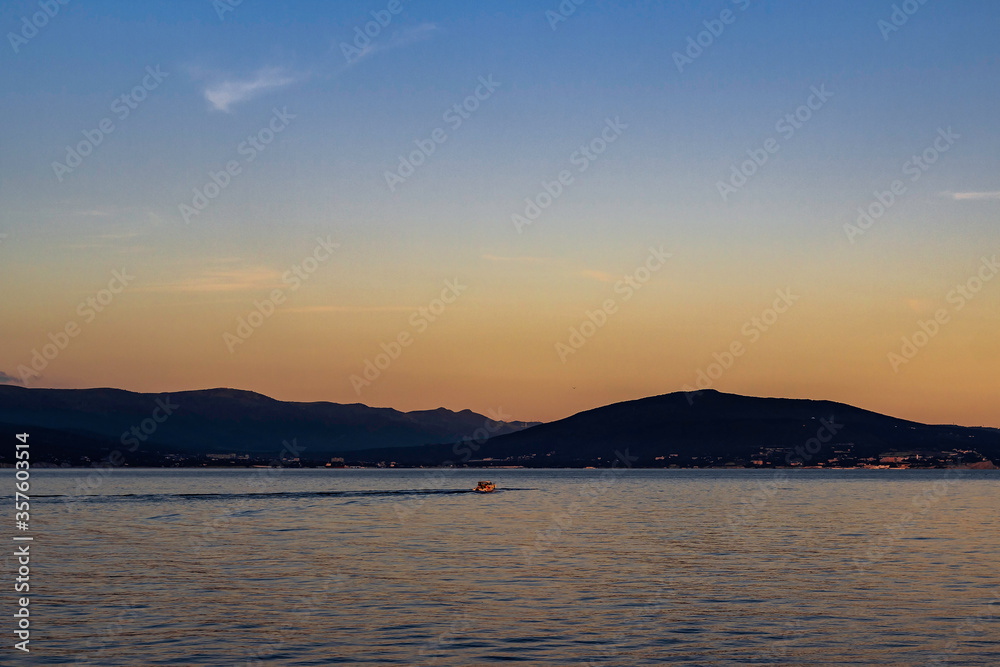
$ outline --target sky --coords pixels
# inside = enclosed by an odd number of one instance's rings
[[[915,421],[1000,427],[1000,278],[1000,124],[999,4],[987,1],[803,3],[726,0],[675,2],[374,0],[361,2],[11,0],[0,7],[0,226],[0,381],[32,387],[115,387],[147,393],[234,386],[285,400],[362,403],[399,409],[466,408],[519,420],[551,420],[612,402],[702,387],[751,395],[835,400]]]

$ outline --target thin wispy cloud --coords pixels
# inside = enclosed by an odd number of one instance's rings
[[[945,193],[954,200],[961,201],[990,200],[1000,200],[1000,191],[984,191],[980,192],[957,192]]]
[[[546,261],[547,258],[530,256],[515,256],[511,257],[501,256],[497,256],[489,254],[482,255],[482,259],[493,262],[524,263],[540,263]]]
[[[98,208],[73,211],[73,215],[84,217],[109,217],[114,215],[117,213],[114,209],[107,207],[102,207]]]
[[[415,26],[402,29],[395,32],[387,39],[381,39],[375,40],[352,59],[348,67],[352,66],[377,53],[399,49],[429,39],[441,29],[435,24],[427,22]]]
[[[130,225],[135,224],[140,218],[144,218],[151,222],[156,222],[160,221],[160,216],[149,207],[138,206],[101,205],[87,208],[77,207],[66,209],[56,209],[50,214],[56,217],[85,218],[117,218],[128,221]]]
[[[117,240],[128,239],[138,237],[143,235],[143,233],[138,231],[126,231],[128,232],[109,233],[93,235],[93,238],[104,240]]]
[[[917,313],[927,313],[934,310],[935,304],[932,300],[911,298],[904,301],[909,308],[909,309]]]
[[[107,243],[94,242],[88,243],[71,244],[65,247],[74,250],[102,250],[113,251],[119,254],[144,253],[151,250],[150,246],[138,245],[120,246]]]
[[[173,282],[155,283],[135,288],[137,291],[167,293],[208,293],[254,291],[264,291],[282,286],[282,272],[262,267],[249,267],[247,268],[216,268],[205,270],[197,274]]]
[[[610,283],[615,281],[616,277],[603,271],[595,270],[584,270],[580,273],[585,276],[600,282]]]
[[[355,306],[346,305],[342,306],[307,306],[292,308],[286,308],[283,312],[305,314],[332,313],[404,312],[409,312],[417,310],[418,306]]]
[[[259,71],[254,77],[244,80],[227,80],[207,87],[204,92],[206,100],[218,111],[229,112],[231,107],[276,89],[293,83],[296,79],[279,68],[266,68]]]
[[[92,249],[114,249],[119,251],[132,252],[146,249],[148,247],[129,242],[146,235],[143,231],[128,231],[86,235],[84,241],[70,244],[66,247],[79,250]]]

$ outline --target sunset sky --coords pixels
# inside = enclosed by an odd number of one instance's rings
[[[514,420],[552,420],[607,403],[680,390],[704,374],[718,390],[754,395],[830,399],[917,421],[1000,427],[1000,275],[1000,123],[1000,4],[988,1],[904,3],[914,14],[894,13],[892,2],[783,3],[742,0],[572,3],[512,1],[218,2],[68,2],[46,17],[37,0],[11,0],[0,7],[0,274],[0,380],[35,387],[114,387],[154,393],[225,386],[257,391],[282,400],[353,402],[402,409],[500,410]],[[859,208],[884,215],[858,225]]]

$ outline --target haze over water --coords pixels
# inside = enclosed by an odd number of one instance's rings
[[[118,470],[107,477],[90,498],[75,495],[83,470],[36,471],[34,512],[37,527],[32,576],[32,613],[38,617],[37,642],[21,664],[161,665],[305,665],[360,664],[474,665],[517,660],[524,664],[845,664],[912,665],[918,664],[987,665],[1000,663],[1000,590],[995,572],[1000,545],[997,471],[782,471],[716,470],[500,470]],[[468,492],[483,477],[496,481],[501,491],[487,496]]]

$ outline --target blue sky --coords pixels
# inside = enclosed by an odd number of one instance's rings
[[[986,188],[996,137],[988,130],[997,102],[995,28],[998,9],[987,2],[964,3],[960,12],[941,2],[926,5],[886,43],[876,23],[890,15],[891,4],[851,2],[820,6],[750,3],[744,12],[732,3],[585,3],[553,32],[545,15],[546,3],[486,3],[410,2],[374,42],[381,49],[348,68],[338,46],[386,3],[260,3],[247,0],[219,19],[211,2],[70,3],[17,54],[7,49],[3,77],[7,156],[2,179],[8,188],[35,200],[95,202],[110,189],[137,205],[166,210],[187,184],[180,175],[206,172],[279,104],[297,112],[296,174],[285,168],[276,179],[328,181],[330,190],[348,189],[382,196],[378,175],[403,147],[440,123],[440,111],[461,98],[481,75],[492,73],[504,88],[419,179],[452,195],[479,202],[526,168],[539,180],[610,114],[630,121],[629,141],[614,155],[616,171],[675,200],[712,203],[715,183],[734,158],[773,132],[774,121],[803,102],[811,85],[826,83],[836,99],[777,159],[782,163],[745,201],[786,193],[790,178],[801,196],[839,202],[855,182],[872,180],[942,124],[967,128],[981,161],[955,177],[954,189]],[[54,191],[47,167],[88,123],[106,116],[108,102],[137,83],[145,66],[159,64],[171,76],[82,172]],[[670,56],[728,6],[737,19],[694,63],[678,74]],[[218,112],[205,97],[207,89],[266,81],[283,82]],[[9,27],[38,6],[33,2],[7,2],[0,23]],[[408,204],[422,195],[411,190],[385,206]],[[129,168],[114,179],[104,179],[103,165]],[[464,167],[489,176],[485,185]],[[151,189],[151,180],[177,185]],[[429,186],[422,194],[435,197],[441,191]]]
[[[710,302],[727,309],[796,278],[827,300],[857,304],[840,317],[865,321],[891,304],[934,300],[996,239],[1000,136],[995,120],[1000,92],[996,32],[1000,6],[989,2],[927,2],[885,39],[878,21],[891,19],[893,2],[584,2],[552,29],[554,2],[404,2],[361,59],[348,64],[340,47],[389,2],[242,2],[220,17],[212,1],[118,3],[71,0],[15,52],[8,37],[1,48],[0,228],[5,277],[26,317],[4,333],[17,343],[0,365],[8,374],[44,332],[120,261],[141,262],[157,296],[224,270],[231,284],[212,299],[242,309],[264,276],[302,258],[318,234],[335,234],[346,250],[309,299],[364,308],[416,304],[444,278],[460,272],[483,284],[469,319],[524,303],[571,318],[600,297],[601,277],[630,268],[649,244],[669,243],[679,257],[673,321],[696,340],[700,328],[730,330],[704,313]],[[112,382],[138,387],[242,382],[275,394],[351,398],[346,378],[364,357],[364,336],[390,337],[399,324],[336,323],[349,351],[331,386],[233,375],[228,357],[218,368],[157,382],[159,372],[109,375],[50,371],[49,382],[64,385]],[[859,244],[846,243],[843,226],[899,175],[902,164],[949,127],[962,137]],[[523,234],[516,233],[510,218],[564,169],[579,146],[597,137],[609,117],[628,125],[620,138]],[[816,85],[834,94],[735,195],[723,202],[716,185],[776,132],[776,122],[805,103]],[[443,114],[491,75],[501,86],[393,193],[383,175],[444,123]],[[583,374],[612,393],[594,390],[583,402],[672,388],[730,334],[700,349],[688,342],[660,377],[606,380],[614,352]],[[276,108],[295,116],[204,212],[186,225],[178,209],[231,159],[242,160],[239,145],[267,125]],[[774,379],[769,372],[730,387],[873,400],[844,387]],[[61,182],[51,166],[106,117],[116,128]],[[124,120],[113,118],[111,103],[141,83],[149,66],[168,74]],[[673,57],[726,10],[733,21],[681,72]],[[22,18],[40,11],[36,2],[8,1],[0,10],[3,32],[20,32]],[[386,381],[373,401],[417,406],[411,390]],[[459,401],[469,378],[440,379]],[[615,336],[649,338],[650,331],[625,328]],[[536,343],[552,353],[548,331]],[[281,367],[272,350],[259,357]],[[561,402],[542,417],[570,409]]]

